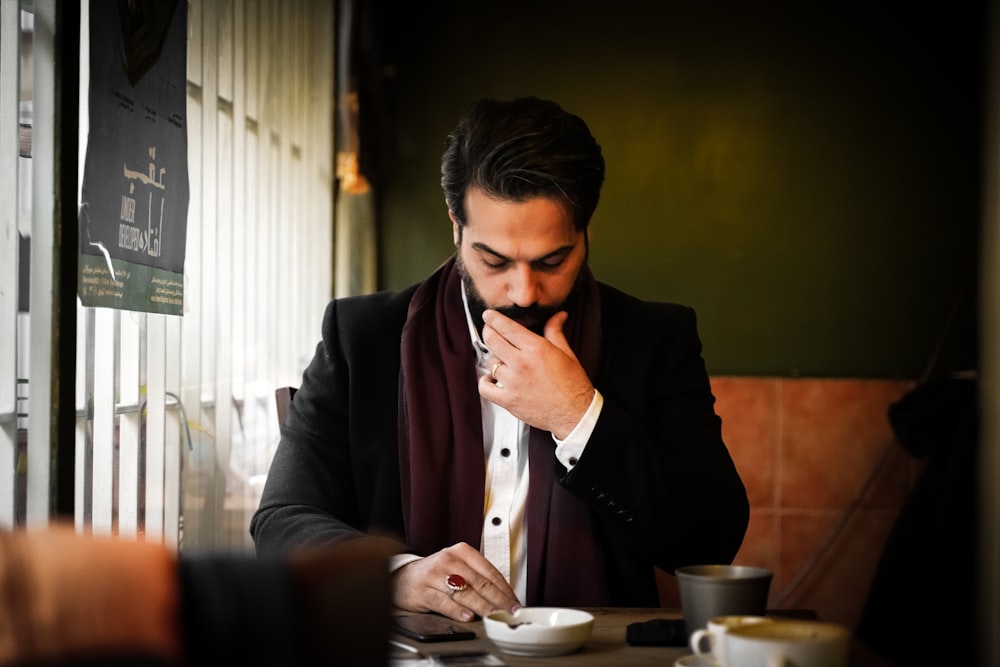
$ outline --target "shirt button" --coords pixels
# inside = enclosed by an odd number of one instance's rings
[[[498,517],[494,517],[491,522],[494,526],[499,526],[502,522],[502,520]]]
[[[569,460],[569,464],[570,466],[574,466],[578,463],[578,459],[575,457],[571,457]]]
[[[505,457],[509,457],[511,453],[510,449],[508,448],[502,448],[500,452],[501,456]]]

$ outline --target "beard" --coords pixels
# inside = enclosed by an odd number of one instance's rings
[[[549,319],[557,313],[564,310],[571,311],[567,304],[573,303],[573,298],[579,289],[580,279],[583,273],[583,265],[578,275],[573,287],[566,299],[557,304],[546,306],[538,304],[532,304],[526,307],[516,305],[502,306],[491,306],[485,302],[475,285],[464,264],[460,252],[455,252],[456,267],[461,277],[473,323],[481,338],[483,330],[483,313],[488,309],[494,310],[515,321],[540,336],[544,335],[544,328]]]

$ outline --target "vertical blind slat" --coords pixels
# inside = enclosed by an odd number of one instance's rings
[[[182,510],[184,517],[184,546],[197,550],[204,542],[201,518],[207,492],[202,468],[203,452],[207,445],[202,425],[201,388],[201,357],[200,338],[202,327],[203,300],[201,296],[203,279],[202,263],[203,257],[202,229],[204,225],[201,183],[203,179],[203,167],[207,160],[204,156],[202,90],[189,88],[187,104],[188,158],[190,189],[185,270],[184,316],[181,322],[181,365],[180,402],[185,410],[184,433],[191,432],[191,441],[182,451],[185,473],[183,479]],[[204,3],[196,0],[189,7],[189,21],[200,26],[196,35],[193,31],[190,40],[199,39],[197,50],[189,45],[189,75],[194,67],[200,74],[202,49],[200,42],[203,22],[202,11]]]
[[[178,407],[165,412],[164,453],[164,543],[173,550],[179,549],[181,537],[181,462],[184,443],[182,436],[182,410]],[[181,324],[178,317],[162,317],[165,330],[164,338],[165,355],[164,388],[178,388],[180,381],[180,356]]]
[[[88,395],[91,380],[88,371],[91,347],[94,309],[83,307],[78,300],[77,305],[76,387],[76,407],[77,413],[74,444],[74,527],[82,533],[90,519],[85,510],[88,496],[86,485],[87,477],[87,466],[90,432],[88,409]]]
[[[202,9],[206,37],[202,50],[204,59],[202,97],[202,168],[201,181],[194,185],[201,189],[201,209],[206,215],[199,230],[203,247],[201,262],[203,279],[201,287],[203,319],[200,337],[202,360],[200,384],[202,404],[213,405],[217,400],[214,374],[216,367],[216,327],[218,316],[217,294],[218,286],[218,262],[217,228],[219,163],[216,152],[218,146],[217,47],[217,36],[218,26],[215,2],[203,2]],[[203,409],[204,424],[214,423],[214,409],[206,414]]]
[[[218,139],[216,150],[220,163],[228,167],[219,171],[217,186],[218,193],[216,223],[217,244],[215,256],[217,311],[219,315],[216,322],[217,340],[214,374],[215,392],[215,437],[218,474],[216,482],[223,501],[220,517],[223,521],[220,537],[224,541],[228,541],[229,513],[226,501],[229,484],[233,432],[232,425],[233,414],[232,405],[231,350],[232,320],[231,314],[232,296],[233,241],[232,236],[232,120],[230,112],[221,112],[217,115]]]
[[[88,497],[86,486],[87,472],[86,463],[89,449],[88,400],[92,379],[89,369],[93,322],[92,317],[93,309],[83,307],[78,299],[76,304],[77,316],[76,367],[75,386],[76,390],[75,403],[76,413],[74,443],[74,525],[78,531],[85,531],[88,519],[85,509]],[[89,29],[90,23],[89,0],[80,0],[80,54],[78,178],[78,184],[81,200],[83,176],[88,141],[89,119],[89,92],[90,70],[88,54],[90,50]]]
[[[105,308],[97,308],[95,314],[94,360],[95,367],[93,397],[93,439],[91,472],[92,480],[91,520],[94,532],[101,534],[112,534],[112,502],[114,483],[115,405],[114,370],[116,366],[115,351],[117,320],[117,311]]]
[[[56,0],[36,0],[34,7],[32,59],[33,64],[32,135],[32,202],[30,308],[29,322],[31,339],[29,369],[31,408],[28,419],[27,522],[29,526],[48,525],[51,505],[51,488],[52,434],[49,416],[53,393],[52,346],[54,342],[53,319],[53,293],[55,248],[53,192],[55,192],[54,167],[56,159],[54,140],[55,118],[55,30]]]
[[[259,22],[260,4],[259,0],[246,0],[243,4],[245,8],[245,22],[244,29],[238,32],[243,34],[242,50],[237,52],[244,63],[246,71],[245,112],[247,118],[259,122],[258,91],[257,87],[258,63],[261,56],[259,34],[260,26]]]
[[[146,345],[146,376],[147,396],[145,446],[145,535],[148,540],[165,541],[164,525],[165,489],[164,479],[165,461],[165,368],[166,348],[165,321],[166,315],[152,314],[147,316]]]
[[[187,81],[199,87],[202,85],[202,64],[203,60],[202,49],[204,24],[201,18],[201,0],[188,0],[188,23],[187,32],[188,36],[187,49]]]
[[[197,232],[200,236],[202,245],[201,266],[201,329],[199,336],[201,355],[199,374],[200,397],[197,407],[204,436],[201,440],[204,450],[202,456],[205,491],[202,529],[206,547],[214,547],[217,534],[216,521],[221,510],[220,486],[223,482],[218,465],[218,438],[215,405],[219,397],[218,388],[215,384],[218,306],[217,301],[217,239],[218,181],[219,163],[216,155],[218,111],[217,80],[218,67],[217,36],[218,29],[217,6],[214,2],[203,2],[202,10],[205,37],[202,48],[203,78],[201,118],[202,172],[201,179],[197,185],[201,191],[202,224]]]
[[[222,103],[232,100],[233,73],[232,2],[218,4],[218,94],[220,103],[216,117],[217,128],[215,149],[218,164],[216,225],[217,241],[216,264],[218,309],[216,351],[216,362],[214,377],[216,389],[215,414],[215,440],[219,475],[216,480],[221,499],[219,544],[227,544],[232,540],[229,497],[231,458],[233,444],[232,375],[232,338],[233,226],[234,153],[233,148],[233,106]]]
[[[0,527],[12,527],[15,522],[15,496],[17,473],[17,370],[18,264],[19,238],[17,222],[18,210],[19,114],[20,65],[19,48],[20,23],[18,0],[0,0],[0,285],[7,286],[0,291],[0,339],[9,342],[0,346]]]
[[[233,20],[233,45],[234,51],[233,70],[233,223],[232,232],[233,240],[232,319],[233,325],[232,338],[231,371],[234,408],[231,430],[237,435],[239,446],[233,458],[237,470],[239,486],[237,490],[233,543],[238,543],[249,524],[251,504],[254,500],[251,484],[253,439],[256,413],[247,371],[250,330],[248,324],[248,281],[251,270],[248,260],[246,238],[249,234],[247,220],[247,164],[246,107],[247,75],[246,59],[247,9],[245,1],[236,4]]]
[[[140,466],[141,413],[139,409],[128,409],[119,416],[118,511],[118,531],[120,535],[135,536],[138,531],[139,490],[138,485]],[[145,315],[138,313],[129,313],[121,318],[120,335],[120,353],[119,400],[122,405],[141,407],[145,397],[140,390],[140,321],[145,321]]]
[[[217,49],[218,56],[216,65],[218,69],[217,88],[219,98],[230,103],[233,99],[233,68],[234,48],[233,41],[234,19],[234,4],[232,0],[213,0],[217,6],[217,15],[218,25],[216,33],[218,42]]]

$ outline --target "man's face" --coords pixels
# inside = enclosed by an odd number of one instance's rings
[[[495,309],[537,333],[542,333],[546,321],[562,308],[576,283],[587,256],[586,232],[576,230],[569,210],[560,199],[540,197],[521,202],[492,199],[477,188],[469,188],[465,200],[467,224],[460,227],[451,213],[458,266],[465,286],[474,323],[481,331],[483,310]]]

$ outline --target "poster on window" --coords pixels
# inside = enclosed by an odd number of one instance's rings
[[[186,125],[186,58],[187,2],[155,0],[120,0],[90,4],[90,55],[89,128],[79,215],[80,247],[78,293],[84,306],[180,315],[183,311],[185,242],[189,196]]]

